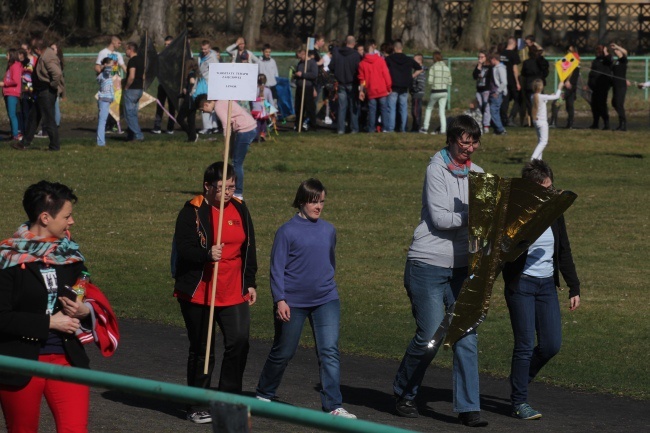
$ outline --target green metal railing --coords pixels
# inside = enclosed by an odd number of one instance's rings
[[[247,406],[254,415],[336,432],[379,433],[407,433],[412,431],[361,420],[347,419],[308,409],[278,403],[261,401],[254,398],[140,378],[117,374],[72,367],[67,367],[0,355],[0,370],[12,373],[49,378],[115,390],[152,398],[189,404],[208,404],[213,401]]]

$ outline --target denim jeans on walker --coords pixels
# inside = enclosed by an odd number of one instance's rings
[[[98,102],[98,108],[99,112],[98,116],[97,137],[97,146],[105,146],[106,142],[105,140],[105,136],[106,122],[108,118],[111,101],[103,100],[99,99]]]
[[[338,348],[340,313],[340,301],[337,299],[319,306],[302,308],[292,307],[290,311],[291,317],[289,322],[285,322],[275,319],[275,333],[273,345],[260,376],[256,391],[258,396],[271,399],[275,396],[286,368],[296,352],[305,320],[308,319],[312,328],[319,362],[321,389],[320,393],[323,411],[329,412],[342,406],[342,398],[340,390],[340,357]]]
[[[387,97],[380,97],[382,98],[368,99],[368,125],[367,132],[374,133],[376,129],[377,109],[377,105],[379,105],[380,112],[382,124],[386,125],[387,120],[389,117],[389,111]]]
[[[495,127],[495,132],[500,133],[505,130],[503,125],[501,121],[500,113],[500,109],[503,100],[503,96],[500,92],[495,98],[491,93],[489,100],[491,119]]]
[[[240,132],[236,133],[232,157],[233,165],[236,177],[236,187],[235,194],[239,196],[243,196],[244,180],[244,173],[243,164],[250,145],[257,135],[257,131],[256,128],[247,132]]]
[[[138,109],[139,101],[143,94],[143,89],[126,89],[123,91],[124,103],[124,108],[127,124],[129,129],[128,134],[128,138],[130,139],[143,140],[144,136],[140,128],[138,120]]]
[[[385,122],[386,126],[384,130],[387,132],[393,132],[397,129],[396,121],[398,111],[400,116],[399,132],[406,132],[407,119],[408,115],[408,90],[398,91],[391,92],[388,96],[389,117]]]
[[[349,111],[349,125],[352,132],[359,132],[359,124],[358,120],[359,116],[359,96],[354,84],[349,84],[347,85],[339,85],[338,92],[338,111],[337,128],[339,133],[345,133],[346,120]],[[315,126],[315,121],[313,123]]]
[[[505,291],[505,297],[509,311],[514,338],[514,344],[511,368],[511,400],[513,404],[520,404],[528,401],[528,384],[533,380],[544,365],[555,355],[559,352],[561,344],[561,318],[558,297],[553,277],[543,278],[538,278],[522,275],[517,292]],[[537,335],[537,346],[535,346],[535,339]]]
[[[427,346],[444,317],[446,310],[454,303],[467,276],[467,267],[450,269],[431,265],[415,260],[407,260],[404,278],[404,284],[412,306],[412,312],[417,325],[416,333],[409,345],[400,365],[393,384],[394,393],[404,399],[413,400],[416,396],[430,362],[426,362],[428,350]],[[453,412],[480,411],[477,336],[473,330],[453,345]]]

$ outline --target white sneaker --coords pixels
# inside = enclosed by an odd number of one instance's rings
[[[174,130],[168,130],[167,129],[166,134],[172,135],[174,134]]]
[[[211,414],[205,411],[197,411],[195,412],[188,412],[186,418],[190,421],[197,424],[201,424],[210,423],[212,422],[212,419]]]
[[[203,129],[199,131],[198,132],[198,133],[204,135],[209,134],[209,131],[211,131],[207,129]]]
[[[326,116],[324,120],[324,123],[328,125],[332,124],[333,123],[331,117],[327,116]]]
[[[423,128],[419,130],[419,133],[424,134],[428,134],[427,130]]]
[[[256,398],[258,400],[265,402],[271,402],[271,399],[270,399],[257,395]]]
[[[349,413],[348,411],[341,407],[338,408],[330,412],[331,415],[338,416],[343,417],[341,418],[357,419],[357,417],[353,414]]]
[[[156,134],[161,134],[161,130],[159,129],[153,129],[152,128],[151,133]]]

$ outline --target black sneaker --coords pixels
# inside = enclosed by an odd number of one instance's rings
[[[504,129],[503,131],[499,132],[495,132],[495,135],[507,135],[507,131]]]
[[[480,411],[472,411],[470,412],[463,412],[458,415],[458,419],[460,423],[466,426],[471,427],[483,427],[488,425],[488,421],[481,420]]]
[[[419,415],[415,401],[402,398],[397,398],[395,409],[398,415],[403,417],[412,418],[417,418]]]

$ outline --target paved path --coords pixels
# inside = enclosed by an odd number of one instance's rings
[[[483,417],[489,421],[489,426],[478,431],[488,432],[518,432],[524,429],[530,432],[650,432],[650,403],[625,398],[577,392],[539,384],[531,384],[531,394],[534,398],[535,408],[543,412],[544,417],[537,421],[520,421],[509,417],[509,387],[505,380],[483,375],[481,379],[481,402]],[[451,376],[450,371],[433,367],[429,369],[419,395],[421,417],[414,420],[394,416],[391,383],[399,362],[359,356],[342,355],[342,390],[345,407],[361,419],[423,432],[457,432],[470,430],[458,424],[452,410]],[[122,336],[119,349],[113,357],[104,359],[94,347],[88,347],[94,369],[181,384],[185,382],[185,363],[188,344],[184,329],[134,320],[121,320],[120,325]],[[102,389],[91,389],[90,432],[211,432],[211,425],[195,425],[185,420],[181,405]],[[288,368],[279,392],[281,401],[320,411],[317,364],[313,349],[301,348]],[[245,393],[252,396],[257,379],[270,348],[270,342],[253,341],[244,380]],[[291,425],[253,416],[253,432],[310,432],[315,430],[307,427]],[[53,420],[44,404],[41,425],[41,432],[54,432]],[[5,431],[3,418],[0,422],[0,431]],[[217,349],[223,343],[219,339]]]

